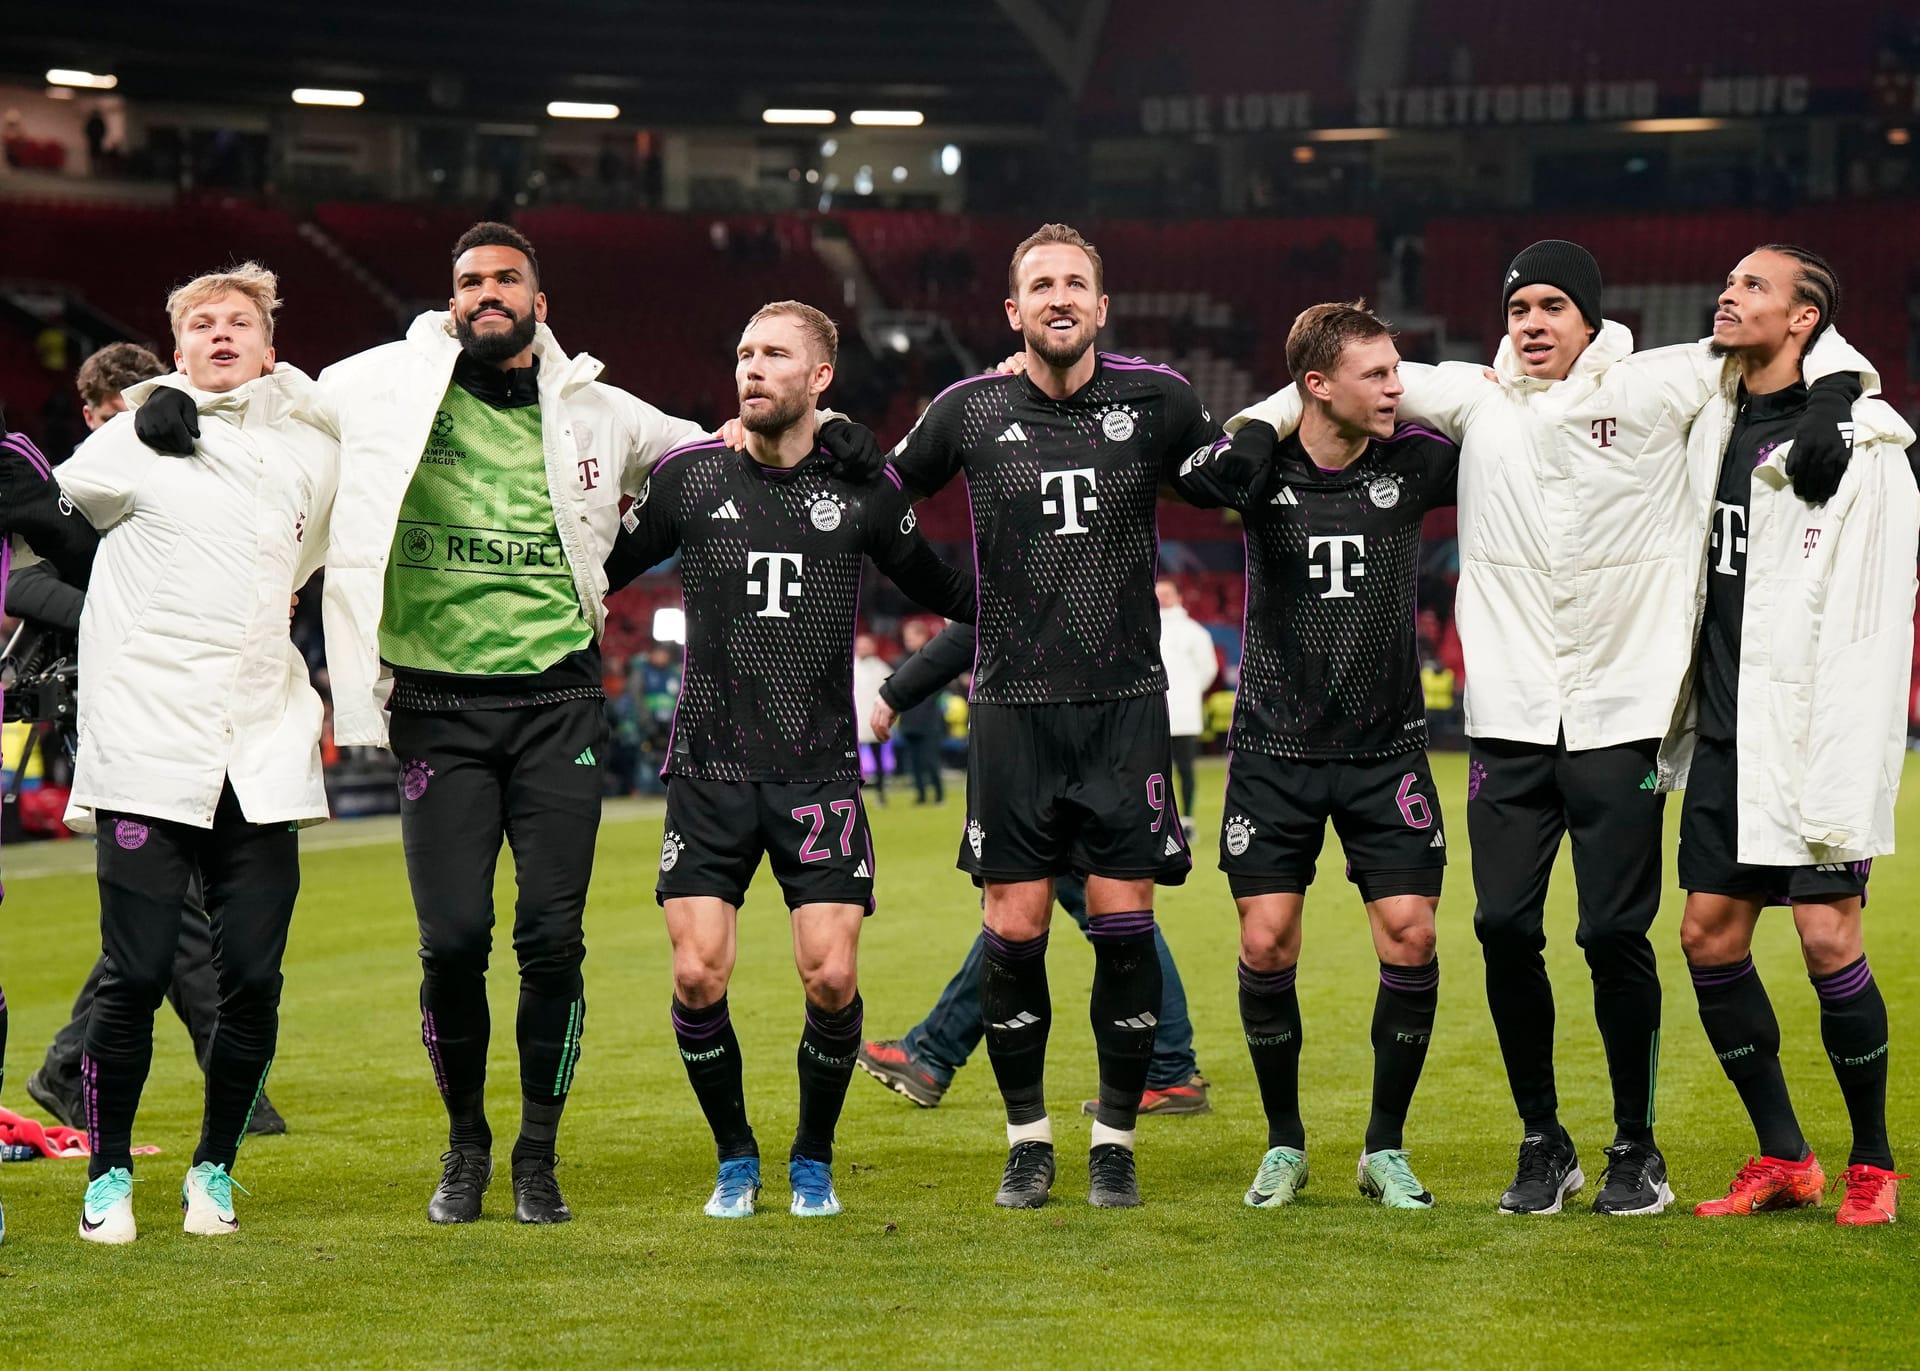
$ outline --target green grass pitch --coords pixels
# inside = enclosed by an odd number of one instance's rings
[[[541,1231],[515,1225],[503,1165],[517,1119],[512,954],[502,927],[493,980],[492,1116],[502,1171],[481,1224],[442,1230],[424,1221],[445,1125],[419,1038],[414,923],[390,822],[332,825],[309,834],[271,1093],[294,1130],[242,1150],[239,1236],[192,1240],[179,1231],[178,1185],[197,1133],[200,1087],[184,1031],[166,1008],[136,1140],[165,1150],[138,1163],[136,1246],[92,1249],[74,1236],[83,1165],[49,1160],[0,1168],[9,1233],[0,1251],[0,1348],[23,1363],[117,1366],[736,1365],[1878,1367],[1920,1364],[1920,1252],[1909,1224],[1842,1232],[1825,1209],[1748,1220],[1696,1221],[1689,1204],[1720,1191],[1753,1146],[1747,1122],[1705,1043],[1676,943],[1680,896],[1670,891],[1655,933],[1667,989],[1659,1132],[1682,1204],[1654,1219],[1602,1219],[1588,1210],[1610,1129],[1604,1075],[1564,854],[1548,914],[1563,1113],[1592,1180],[1570,1212],[1545,1219],[1496,1216],[1519,1137],[1484,1000],[1467,870],[1463,757],[1435,758],[1455,863],[1441,907],[1442,1004],[1432,1052],[1407,1128],[1416,1169],[1439,1199],[1432,1213],[1389,1213],[1363,1201],[1352,1184],[1370,1077],[1367,1033],[1377,975],[1363,917],[1331,840],[1312,896],[1300,977],[1311,1186],[1291,1209],[1251,1212],[1239,1200],[1264,1147],[1264,1127],[1236,1019],[1234,911],[1212,859],[1223,771],[1205,767],[1200,870],[1159,904],[1191,997],[1201,1066],[1215,1083],[1212,1116],[1142,1123],[1143,1211],[1099,1213],[1086,1207],[1081,1102],[1095,1087],[1085,1005],[1092,957],[1064,918],[1050,954],[1056,1014],[1049,1085],[1063,1167],[1051,1206],[1032,1214],[990,1207],[1004,1152],[1001,1111],[984,1055],[966,1069],[937,1111],[921,1111],[857,1074],[839,1136],[840,1219],[790,1219],[781,1160],[793,1123],[800,997],[778,892],[764,874],[748,899],[732,1001],[769,1180],[760,1217],[728,1224],[700,1217],[714,1156],[668,1031],[668,951],[651,890],[662,826],[654,805],[610,806],[587,922],[589,1019],[558,1172],[577,1221]],[[895,792],[892,806],[873,806],[881,905],[861,948],[868,1036],[897,1036],[927,1008],[977,929],[975,896],[952,864],[963,809],[915,809]],[[5,1104],[27,1110],[23,1086],[98,947],[90,857],[79,843],[9,853],[0,970],[14,1016]],[[1920,1092],[1908,1062],[1920,1025],[1920,864],[1902,855],[1876,868],[1867,942],[1895,1027],[1891,1130],[1902,1160],[1920,1153]],[[1811,1142],[1837,1176],[1849,1136],[1788,918],[1766,918],[1755,953],[1782,1019],[1786,1071]],[[1909,775],[1901,826],[1912,844],[1920,790]],[[503,860],[497,902],[511,909],[511,867]]]

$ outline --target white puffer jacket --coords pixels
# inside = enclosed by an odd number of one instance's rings
[[[404,340],[372,349],[326,368],[318,382],[340,432],[342,477],[323,605],[337,744],[386,746],[391,675],[381,667],[378,642],[387,565],[399,513],[460,352],[448,312],[431,310],[415,319]],[[604,627],[605,560],[617,534],[619,498],[637,493],[658,456],[705,433],[697,424],[669,416],[620,389],[598,382],[603,365],[587,354],[568,357],[544,323],[536,329],[542,439],[558,537],[568,560],[581,610],[597,637]]]
[[[1747,557],[1736,720],[1737,857],[1743,863],[1790,866],[1860,861],[1895,851],[1894,808],[1904,761],[1920,531],[1920,492],[1904,452],[1916,435],[1887,404],[1866,398],[1854,405],[1855,453],[1834,500],[1815,508],[1796,497],[1783,469],[1793,443],[1777,448],[1753,470],[1746,529]],[[1689,447],[1692,495],[1703,523],[1710,516],[1722,460],[1736,413],[1737,387],[1730,381],[1695,423]],[[1689,677],[1659,761],[1663,788],[1684,789],[1693,751],[1697,710]],[[1704,536],[1695,551],[1695,623],[1707,594],[1710,540]]]
[[[1693,596],[1706,520],[1688,489],[1687,435],[1696,415],[1720,390],[1729,369],[1701,343],[1634,353],[1630,331],[1609,321],[1558,383],[1526,377],[1503,340],[1490,381],[1475,363],[1401,364],[1401,419],[1433,427],[1461,444],[1458,511],[1460,574],[1454,607],[1466,665],[1465,714],[1468,734],[1551,746],[1563,730],[1570,751],[1665,736],[1690,661],[1695,627]],[[1839,371],[1860,371],[1867,394],[1878,390],[1878,375],[1831,329],[1807,357],[1808,380]],[[1299,391],[1292,385],[1227,421],[1228,432],[1255,418],[1288,435],[1299,422]]]
[[[338,473],[338,445],[320,415],[316,385],[284,362],[268,375],[220,395],[195,390],[177,373],[142,382],[124,393],[134,409],[159,386],[177,388],[192,397],[200,412],[200,437],[190,458],[159,455],[138,441],[132,414],[118,416],[95,433],[54,473],[64,495],[102,535],[80,625],[79,742],[67,824],[83,832],[94,832],[96,810],[121,811],[210,829],[224,782],[229,780],[249,822],[317,824],[328,816],[319,751],[323,707],[289,633],[289,597],[325,561]]]

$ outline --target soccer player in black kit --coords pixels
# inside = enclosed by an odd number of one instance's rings
[[[862,485],[833,474],[817,436],[813,402],[831,381],[838,340],[833,322],[812,307],[787,300],[767,305],[749,321],[738,347],[736,373],[746,452],[712,439],[663,456],[628,512],[608,572],[615,587],[678,549],[688,627],[683,684],[668,745],[668,800],[657,890],[673,948],[673,1028],[691,1083],[715,1137],[720,1167],[705,1213],[718,1219],[750,1216],[760,1188],[759,1155],[743,1097],[741,1052],[727,1006],[739,908],[763,854],[769,857],[791,912],[793,943],[806,1001],[799,1051],[799,1122],[789,1159],[793,1215],[820,1216],[841,1212],[830,1171],[834,1134],[861,1040],[862,1006],[855,976],[861,920],[872,911],[874,858],[864,807],[852,699],[852,663],[863,554],[912,597],[942,615],[970,620],[976,612],[972,578],[942,562],[919,532],[910,501],[894,472]]]
[[[1007,1110],[1010,1152],[996,1204],[1023,1209],[1045,1204],[1056,1166],[1044,1096],[1044,1060],[1052,1013],[1044,960],[1055,878],[1073,870],[1086,873],[1090,938],[1097,954],[1090,1007],[1101,1081],[1090,1156],[1090,1202],[1106,1208],[1139,1204],[1132,1143],[1163,989],[1154,945],[1153,886],[1183,882],[1191,864],[1173,793],[1165,676],[1158,645],[1156,493],[1186,456],[1212,443],[1219,431],[1184,378],[1166,367],[1092,350],[1107,309],[1098,252],[1070,227],[1048,224],[1017,246],[1010,265],[1007,319],[1024,338],[1026,372],[966,380],[938,396],[893,456],[909,488],[929,495],[965,471],[973,520],[980,606],[969,762],[968,816],[958,864],[985,887],[985,1039]]]
[[[1299,315],[1287,342],[1287,364],[1305,403],[1300,429],[1278,445],[1271,426],[1237,416],[1220,448],[1274,455],[1266,477],[1251,491],[1215,477],[1212,452],[1192,458],[1178,485],[1195,503],[1227,503],[1244,510],[1248,576],[1243,663],[1232,727],[1220,855],[1242,922],[1238,982],[1242,1021],[1268,1121],[1268,1147],[1244,1202],[1259,1208],[1288,1204],[1309,1179],[1297,1081],[1303,1028],[1295,986],[1304,898],[1331,819],[1367,912],[1381,969],[1371,1034],[1375,1058],[1372,1105],[1357,1175],[1360,1191],[1390,1208],[1427,1209],[1434,1199],[1412,1172],[1401,1134],[1427,1052],[1438,998],[1435,916],[1446,859],[1444,826],[1425,750],[1426,722],[1414,623],[1422,519],[1428,509],[1454,504],[1459,450],[1425,429],[1396,425],[1400,394],[1397,351],[1386,325],[1360,305],[1321,304]]]

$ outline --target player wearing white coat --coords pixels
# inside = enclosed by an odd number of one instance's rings
[[[250,264],[188,283],[169,300],[181,373],[143,382],[125,392],[133,407],[162,390],[187,397],[200,415],[200,441],[184,462],[157,455],[136,437],[134,418],[121,416],[94,434],[55,474],[65,500],[102,535],[80,625],[79,743],[68,824],[96,832],[105,969],[89,1017],[81,1082],[92,1155],[80,1237],[109,1244],[133,1241],[130,1137],[152,1053],[153,1016],[169,984],[189,881],[202,877],[222,1002],[208,1058],[204,1125],[182,1195],[188,1233],[234,1232],[230,1170],[275,1052],[282,961],[299,882],[297,829],[328,817],[318,748],[323,708],[288,632],[289,598],[323,562],[338,471],[338,443],[319,415],[316,386],[297,369],[273,363],[274,276]]]
[[[1813,505],[1795,496],[1787,479],[1808,405],[1799,356],[1836,314],[1840,289],[1830,266],[1805,249],[1775,244],[1752,251],[1730,274],[1713,328],[1716,346],[1739,364],[1694,431],[1690,454],[1695,500],[1711,522],[1698,559],[1699,642],[1688,694],[1662,759],[1667,778],[1686,789],[1678,867],[1688,898],[1680,933],[1708,1038],[1755,1124],[1760,1154],[1741,1168],[1726,1196],[1696,1206],[1702,1216],[1742,1215],[1819,1203],[1826,1177],[1799,1127],[1780,1069],[1780,1028],[1751,956],[1752,934],[1764,906],[1789,904],[1821,1012],[1821,1034],[1852,1121],[1853,1139],[1838,1222],[1849,1226],[1893,1221],[1898,1189],[1885,1113],[1889,1033],[1885,1003],[1865,957],[1861,924],[1869,862],[1894,850],[1893,813],[1905,752],[1920,500],[1904,451],[1915,435],[1885,404],[1864,399],[1852,408],[1847,429],[1858,451],[1832,499]]]
[[[1160,651],[1168,682],[1167,697],[1174,766],[1181,786],[1180,809],[1183,824],[1191,836],[1196,795],[1195,763],[1202,726],[1205,693],[1218,675],[1218,660],[1212,636],[1186,612],[1177,583],[1164,577],[1155,584],[1160,608]]]
[[[1597,1210],[1645,1213],[1664,1205],[1665,1165],[1652,1136],[1660,1025],[1660,988],[1649,930],[1661,897],[1663,797],[1656,778],[1657,753],[1691,656],[1693,592],[1703,526],[1688,489],[1685,443],[1692,420],[1717,390],[1724,366],[1700,345],[1633,354],[1631,333],[1602,317],[1599,266],[1577,245],[1552,240],[1523,250],[1503,277],[1500,300],[1509,325],[1490,380],[1479,365],[1402,366],[1402,418],[1431,426],[1461,443],[1459,502],[1460,577],[1455,608],[1465,659],[1469,761],[1468,818],[1488,998],[1524,1135],[1514,1183],[1501,1198],[1504,1213],[1555,1213],[1586,1181],[1559,1117],[1553,1062],[1554,1000],[1542,957],[1547,883],[1563,836],[1570,836],[1579,901],[1577,938],[1592,971],[1596,1018],[1607,1053],[1616,1133]],[[1230,432],[1255,419],[1290,433],[1299,408],[1291,385],[1227,423]],[[1809,375],[1872,371],[1834,334],[1809,357]]]

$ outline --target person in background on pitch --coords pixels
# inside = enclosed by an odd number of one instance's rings
[[[887,688],[883,680],[868,716],[869,724],[883,741],[889,732],[916,789],[916,805],[943,804],[945,796],[940,750],[946,731],[941,692],[937,690],[911,707],[898,710],[897,721],[885,734],[880,731],[877,706],[885,700]],[[935,635],[925,619],[907,619],[900,632],[908,659],[923,650]],[[896,666],[889,680],[899,673]]]
[[[1196,798],[1195,765],[1203,723],[1204,697],[1219,673],[1218,659],[1211,634],[1185,611],[1178,583],[1165,576],[1156,582],[1155,590],[1160,607],[1161,631],[1160,650],[1168,681],[1168,704],[1173,762],[1179,780],[1182,823],[1190,839],[1193,833]]]
[[[1662,765],[1684,791],[1678,866],[1687,897],[1680,933],[1704,1030],[1756,1128],[1760,1155],[1741,1167],[1726,1196],[1696,1205],[1697,1216],[1744,1215],[1819,1204],[1827,1179],[1795,1116],[1780,1064],[1780,1027],[1751,955],[1754,931],[1765,907],[1788,904],[1820,1010],[1821,1037],[1850,1116],[1853,1136],[1837,1223],[1848,1226],[1892,1223],[1899,1186],[1885,1117],[1889,1066],[1887,1006],[1865,956],[1862,927],[1870,859],[1894,851],[1894,811],[1904,759],[1920,500],[1904,451],[1915,435],[1887,404],[1866,398],[1854,403],[1841,438],[1856,452],[1839,487],[1822,503],[1799,498],[1789,476],[1811,410],[1802,357],[1837,317],[1841,288],[1830,265],[1802,247],[1768,244],[1752,251],[1730,272],[1713,324],[1713,349],[1737,366],[1738,385],[1719,395],[1694,428],[1688,456],[1695,498],[1710,517],[1699,565],[1700,632],[1684,714],[1662,751]]]
[[[752,1216],[760,1189],[760,1158],[742,1092],[742,1058],[726,1000],[736,960],[739,909],[763,856],[769,860],[790,911],[791,941],[806,1001],[798,1056],[799,1120],[788,1161],[793,1216],[832,1216],[842,1208],[831,1175],[835,1131],[859,1046],[863,1009],[857,986],[857,946],[864,919],[873,911],[874,853],[864,808],[852,702],[855,631],[864,558],[869,558],[908,595],[939,614],[971,619],[976,607],[972,578],[942,562],[918,529],[910,501],[890,467],[867,484],[836,476],[820,447],[814,402],[832,381],[838,331],[824,313],[794,300],[767,304],[749,320],[737,346],[735,374],[746,451],[732,451],[722,439],[681,448],[663,458],[626,514],[608,574],[615,587],[677,550],[686,620],[685,679],[665,769],[669,784],[657,890],[673,952],[672,1024],[688,1077],[715,1139],[719,1171],[703,1213],[723,1220]]]
[[[899,1039],[864,1041],[858,1063],[868,1074],[921,1107],[935,1108],[986,1032],[981,1002],[986,937],[980,934],[926,1016]],[[1139,1111],[1140,1116],[1175,1116],[1210,1113],[1209,1083],[1199,1070],[1193,1048],[1193,1031],[1180,973],[1162,931],[1155,926],[1155,947],[1162,975],[1162,995],[1151,1060]],[[917,710],[926,710],[946,686],[973,665],[976,639],[974,625],[954,622],[901,663],[882,688],[871,724],[881,737],[898,731]],[[1088,933],[1085,877],[1072,871],[1055,881],[1055,899],[1084,934]],[[1097,1115],[1097,1099],[1084,1102],[1083,1113]]]
[[[881,685],[891,672],[886,660],[879,655],[878,641],[872,633],[863,632],[856,636],[853,667],[853,701],[864,774],[881,804],[886,804],[886,775],[890,749],[886,739],[876,735],[870,723],[872,708],[877,703]]]
[[[190,879],[182,911],[180,934],[166,997],[188,1031],[202,1072],[207,1070],[220,1003],[219,982],[212,963],[212,940],[198,871]],[[75,1000],[70,1021],[57,1032],[39,1069],[26,1078],[26,1093],[63,1126],[85,1128],[81,1066],[89,1013],[107,964],[104,955],[95,961]],[[161,361],[144,347],[124,342],[107,345],[87,358],[75,376],[86,427],[93,432],[127,408],[122,392],[138,383],[167,373]],[[85,591],[63,579],[51,563],[41,560],[22,566],[17,560],[6,588],[7,611],[36,628],[71,641],[79,629]],[[284,1135],[287,1125],[263,1091],[246,1125],[249,1135]]]
[[[68,825],[100,836],[97,853],[105,966],[89,1016],[81,1077],[91,1156],[79,1236],[90,1243],[125,1244],[136,1238],[130,1134],[151,1062],[154,1014],[172,977],[188,887],[197,870],[205,892],[222,1001],[208,1058],[203,1130],[180,1196],[188,1234],[234,1233],[231,1168],[276,1051],[283,953],[299,887],[299,829],[328,817],[319,750],[323,707],[288,633],[287,602],[325,560],[340,450],[311,380],[273,357],[276,277],[252,262],[187,283],[167,299],[178,373],[136,384],[125,396],[136,409],[159,392],[183,397],[201,418],[199,438],[186,461],[165,461],[138,438],[130,415],[104,425],[54,474],[63,503],[101,534],[80,626],[79,737]]]

